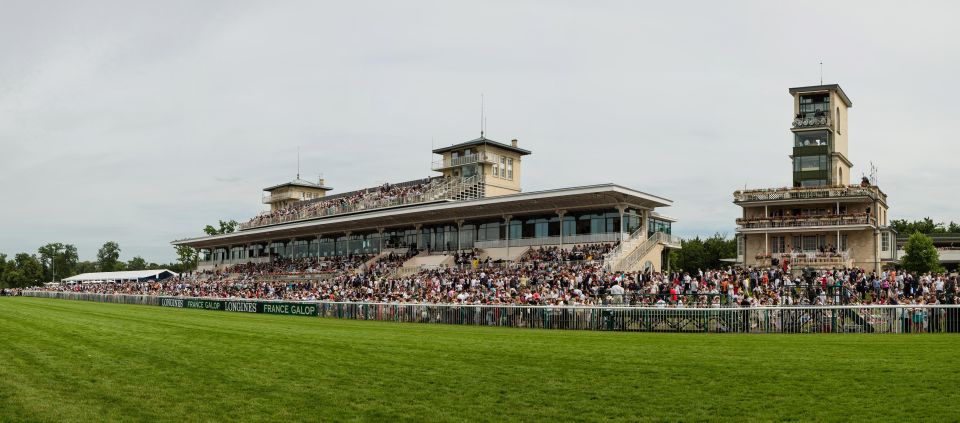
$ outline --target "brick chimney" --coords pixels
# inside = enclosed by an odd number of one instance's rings
[[[512,139],[511,142],[512,147],[517,147],[518,145],[518,140],[516,139]]]

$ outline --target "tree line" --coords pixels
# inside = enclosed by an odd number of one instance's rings
[[[98,251],[95,261],[80,261],[76,245],[57,242],[45,244],[37,249],[36,253],[21,252],[8,259],[8,255],[0,253],[0,288],[16,288],[32,286],[46,282],[58,281],[81,273],[167,269],[179,273],[191,271],[196,268],[198,256],[196,249],[176,245],[177,261],[172,263],[159,263],[149,262],[141,256],[135,256],[126,261],[121,260],[121,248],[117,242],[109,241],[104,243]],[[225,234],[234,232],[239,224],[235,221],[219,221],[218,226],[207,225],[203,231],[209,235]]]

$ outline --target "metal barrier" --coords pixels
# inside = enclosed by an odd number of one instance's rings
[[[68,292],[34,291],[22,291],[22,296],[88,301],[97,302],[126,304],[147,305],[152,305],[156,306],[160,305],[160,297],[151,295],[130,295],[108,294],[90,293]]]
[[[541,306],[367,303],[222,299],[32,291],[23,291],[24,296],[132,304],[158,305],[186,308],[316,316],[341,319],[548,329],[605,331],[723,333],[960,333],[960,305],[896,305],[721,308],[682,308],[603,306]],[[244,303],[251,307],[235,307]]]

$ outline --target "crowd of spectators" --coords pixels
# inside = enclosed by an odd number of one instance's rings
[[[423,201],[423,196],[431,189],[439,184],[442,179],[438,178],[416,184],[407,184],[399,185],[385,184],[379,187],[361,190],[327,199],[296,202],[285,208],[264,212],[248,221],[245,225],[253,227],[312,217],[316,217],[355,211]]]
[[[565,249],[550,247],[534,249],[517,261],[497,263],[482,259],[480,251],[463,251],[454,257],[455,265],[422,270],[409,274],[395,272],[411,256],[391,253],[372,260],[375,256],[352,256],[339,258],[278,260],[271,263],[235,265],[222,272],[188,274],[158,282],[79,284],[40,289],[87,292],[228,298],[246,298],[323,301],[446,304],[607,305],[668,307],[728,307],[794,305],[944,304],[953,302],[958,290],[957,278],[938,275],[914,275],[890,270],[878,274],[855,268],[789,273],[780,268],[725,269],[688,272],[611,272],[603,266],[602,257],[615,246],[608,244],[577,246]]]

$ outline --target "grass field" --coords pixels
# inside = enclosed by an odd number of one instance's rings
[[[956,421],[960,416],[960,337],[951,335],[770,335],[601,333],[369,322],[176,309],[27,298],[0,298],[0,421],[146,421],[512,420],[533,421],[556,420],[746,420]]]

